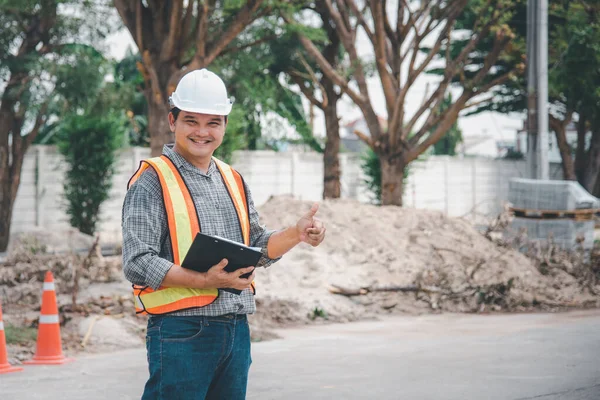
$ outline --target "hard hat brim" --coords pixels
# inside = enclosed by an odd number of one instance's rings
[[[220,110],[208,109],[191,108],[179,107],[175,106],[179,109],[183,111],[194,113],[213,115],[218,115],[227,116],[231,111],[232,107],[231,105],[225,108],[225,110],[221,109]]]
[[[188,107],[181,104],[178,100],[176,96],[172,96],[170,100],[171,106],[176,107],[183,111],[195,113],[214,115],[221,115],[226,116],[230,113],[232,109],[233,103],[225,104],[217,109],[205,108],[200,108]]]

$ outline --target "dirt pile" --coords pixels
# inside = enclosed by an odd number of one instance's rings
[[[93,242],[86,248],[82,248],[83,252],[62,252],[58,254],[51,252],[44,239],[50,236],[37,234],[30,236],[21,236],[11,248],[7,259],[0,266],[0,298],[4,304],[31,305],[39,306],[42,293],[42,285],[46,271],[51,271],[57,285],[57,294],[72,294],[75,288],[80,293],[93,282],[112,282],[122,280],[122,274],[120,257],[105,258],[100,254],[98,244]],[[83,241],[75,239],[76,243],[83,245]],[[77,237],[86,236],[81,234]]]
[[[382,313],[401,312],[417,313],[438,310],[457,312],[496,311],[515,311],[547,308],[600,306],[600,287],[591,288],[583,284],[577,276],[559,268],[542,272],[537,262],[514,250],[488,239],[465,220],[445,217],[441,212],[373,206],[345,200],[323,201],[318,214],[328,228],[326,241],[318,249],[302,244],[283,257],[278,263],[267,269],[259,271],[257,277],[257,299],[263,302],[255,319],[276,321],[282,315],[275,305],[281,302],[295,305],[284,312],[286,320],[305,321],[322,318],[339,321],[352,320]],[[310,204],[287,197],[274,197],[260,208],[261,220],[270,228],[277,229],[294,224],[299,216],[310,208]],[[332,285],[339,291],[357,296],[332,295]]]

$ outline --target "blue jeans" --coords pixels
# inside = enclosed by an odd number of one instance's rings
[[[149,318],[146,339],[147,354],[150,374],[141,400],[159,399],[182,400],[226,399],[231,400],[245,399],[249,369],[252,362],[250,347],[250,333],[246,315],[230,315],[211,317],[154,316]]]

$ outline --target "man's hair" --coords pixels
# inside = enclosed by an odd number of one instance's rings
[[[177,120],[179,113],[180,115],[181,110],[179,108],[175,107],[173,108],[169,111],[173,114],[174,120]]]
[[[173,115],[175,121],[176,121],[181,111],[182,110],[176,107],[173,107],[170,111]],[[224,123],[227,124],[228,116],[224,116]]]

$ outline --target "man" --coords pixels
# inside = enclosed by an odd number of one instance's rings
[[[171,130],[175,136],[175,143],[164,147],[162,156],[146,160],[132,179],[124,202],[122,218],[124,274],[133,283],[137,313],[149,315],[146,343],[150,375],[141,399],[244,399],[251,360],[250,339],[247,315],[255,312],[255,267],[268,267],[302,241],[316,247],[324,240],[325,230],[323,223],[315,217],[318,207],[316,203],[294,226],[278,231],[268,230],[260,224],[250,191],[243,179],[233,168],[212,156],[222,142],[232,105],[222,80],[212,72],[203,69],[191,71],[182,78],[170,99],[171,110],[168,116]],[[227,260],[223,260],[204,274],[179,266],[197,231],[212,235],[216,235],[262,249],[263,256],[257,265],[231,272],[226,271]],[[222,288],[240,289],[242,294],[235,294]]]

